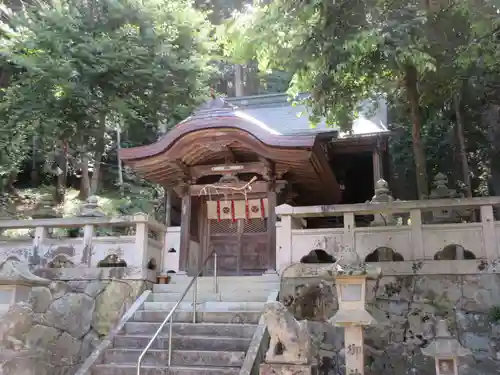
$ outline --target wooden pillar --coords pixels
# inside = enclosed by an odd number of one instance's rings
[[[189,252],[191,233],[190,227],[191,223],[192,201],[191,196],[187,188],[183,190],[182,198],[181,221],[180,246],[179,263],[179,269],[181,273],[188,271],[188,266]]]
[[[384,178],[383,169],[383,162],[380,151],[380,149],[378,146],[373,150],[372,154],[373,168],[373,172],[374,186],[376,185],[377,181],[378,181],[383,178]]]
[[[276,206],[277,202],[276,181],[276,177],[275,166],[273,162],[268,162],[269,178],[267,198],[268,198],[268,218],[267,223],[268,241],[268,252],[267,250],[268,257],[266,266],[267,270],[276,270]]]
[[[275,213],[277,198],[277,193],[274,191],[269,191],[267,196],[268,200],[268,218],[267,222],[268,240],[268,253],[267,270],[276,270],[276,211]]]

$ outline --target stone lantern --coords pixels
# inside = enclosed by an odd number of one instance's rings
[[[40,199],[36,205],[33,213],[32,214],[32,219],[46,219],[59,218],[63,216],[55,209],[55,203],[53,197],[49,194],[44,194]]]
[[[422,349],[422,353],[427,356],[434,357],[435,359],[435,363],[436,375],[458,375],[458,368],[457,361],[458,357],[466,356],[470,354],[470,351],[462,346],[456,339],[452,337],[448,329],[447,322],[446,320],[439,320],[436,327],[436,337],[428,346]]]
[[[466,208],[459,209],[455,208],[438,208],[432,210],[432,223],[454,223],[461,220],[469,220],[474,211]],[[429,199],[445,199],[462,198],[465,196],[459,193],[455,190],[448,187],[448,180],[447,176],[439,172],[434,178],[434,187],[431,191]]]
[[[376,182],[375,186],[374,195],[369,203],[374,204],[389,204],[395,201],[393,197],[390,193],[388,183],[383,179],[381,179]],[[396,225],[397,221],[394,217],[392,213],[388,212],[380,212],[374,215],[374,219],[371,224],[373,226],[381,226]]]
[[[378,276],[380,273],[380,268],[368,268],[366,264],[361,262],[358,255],[355,251],[348,251],[341,255],[337,265],[337,270],[335,278],[339,308],[336,314],[331,318],[329,322],[336,326],[344,327],[344,332],[346,371],[347,375],[364,375],[364,337],[363,326],[374,325],[376,321],[365,308],[366,298],[366,281],[368,277]]]
[[[13,304],[27,300],[32,287],[37,286],[45,286],[49,284],[49,280],[36,276],[30,271],[28,263],[22,262],[12,259],[8,259],[0,264],[0,315],[8,310]]]
[[[81,206],[78,213],[77,214],[78,217],[104,217],[105,215],[103,211],[101,210],[99,206],[97,197],[93,196],[91,196],[87,198],[87,199]]]
[[[28,263],[12,259],[7,259],[0,264],[0,315],[3,319],[0,319],[0,374],[5,375],[49,375],[48,369],[45,365],[43,354],[39,348],[29,346],[26,341],[27,334],[34,324],[35,316],[30,294],[32,287],[45,286],[50,285],[50,280],[41,278],[30,272]]]

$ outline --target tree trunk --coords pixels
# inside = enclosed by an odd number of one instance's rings
[[[55,200],[57,203],[61,203],[64,201],[66,189],[68,168],[68,156],[67,152],[68,152],[67,144],[65,143],[56,160],[56,164],[60,171],[56,179]]]
[[[464,128],[463,119],[460,96],[457,94],[454,98],[454,106],[456,117],[456,134],[459,145],[459,151],[461,162],[463,181],[466,186],[466,197],[472,197],[472,192],[470,176],[470,171],[467,158],[465,142],[464,135]]]
[[[92,178],[90,194],[93,195],[98,192],[101,172],[101,166],[102,158],[104,153],[105,141],[105,133],[106,129],[105,127],[106,115],[102,113],[100,121],[100,132],[99,137],[96,144],[96,148],[94,168]]]
[[[5,191],[9,194],[15,195],[16,196],[18,195],[17,191],[14,186],[14,184],[17,180],[18,172],[16,171],[11,171],[7,179],[5,187]]]
[[[123,197],[124,190],[123,181],[123,170],[122,161],[118,155],[117,162],[118,160],[118,180],[120,192]],[[118,127],[116,131],[117,142],[117,146],[118,154],[119,152],[121,148],[121,129]]]
[[[36,146],[37,142],[37,138],[35,134],[32,138],[32,169],[30,174],[31,182],[32,186],[38,187],[40,180],[40,176],[38,172],[37,164],[36,160],[37,158],[37,148]]]
[[[81,175],[80,190],[79,199],[81,200],[85,200],[89,197],[90,193],[90,182],[89,173],[88,162],[88,158],[85,154],[85,156],[82,156]]]
[[[100,179],[101,170],[102,152],[96,152],[95,156],[94,167],[92,174],[92,177],[90,185],[90,195],[94,195],[98,192]]]
[[[490,167],[490,180],[488,181],[489,193],[496,196],[500,194],[500,106],[490,103],[483,108],[483,113],[482,120],[484,128],[487,129],[487,135],[489,143],[489,151],[488,149],[489,158],[488,163]]]
[[[426,167],[426,159],[425,154],[421,140],[421,120],[419,102],[419,94],[417,88],[417,69],[413,66],[407,66],[405,70],[405,80],[406,94],[410,109],[410,114],[412,125],[412,135],[413,149],[416,171],[416,179],[417,183],[418,199],[422,199],[424,196],[428,196],[428,185]]]

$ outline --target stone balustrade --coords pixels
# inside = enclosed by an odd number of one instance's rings
[[[387,261],[418,261],[475,259],[479,260],[495,260],[499,259],[500,221],[495,220],[493,207],[500,205],[500,197],[487,197],[483,198],[432,199],[420,201],[400,201],[389,199],[357,204],[322,206],[294,207],[287,205],[277,206],[276,212],[281,221],[277,226],[277,267],[280,272],[288,265],[299,261],[313,249],[322,249],[334,255],[346,247],[355,248],[358,254],[366,261],[382,262]],[[320,217],[338,217],[343,226],[339,228],[324,228],[310,229],[306,228],[306,219]],[[433,214],[438,212],[438,217],[442,217],[442,212],[468,212],[470,217],[478,216],[477,221],[464,222],[459,220],[445,222],[433,220]],[[372,226],[356,226],[357,217],[365,217],[369,215],[384,219],[382,226],[380,220],[372,220]]]
[[[167,228],[147,215],[138,215],[117,217],[91,216],[26,220],[0,220],[0,229],[4,232],[8,230],[21,229],[27,230],[31,235],[15,238],[0,237],[0,261],[10,258],[16,258],[21,261],[27,261],[32,265],[47,268],[61,268],[86,267],[91,268],[120,266],[140,270],[148,269],[162,271],[161,266],[164,262],[165,252],[165,240]],[[101,235],[102,230],[111,230],[109,235]],[[58,236],[57,232],[66,232],[66,235]],[[68,232],[74,235],[68,236]]]

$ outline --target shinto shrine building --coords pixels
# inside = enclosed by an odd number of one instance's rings
[[[386,108],[382,102],[372,116],[362,116],[354,122],[352,134],[342,134],[338,129],[327,127],[323,122],[314,128],[310,127],[307,115],[300,117],[301,106],[292,106],[285,95],[274,94],[259,96],[215,99],[207,103],[192,115],[177,125],[153,145],[120,150],[120,159],[145,179],[174,189],[179,207],[180,227],[179,271],[196,270],[200,262],[216,249],[219,261],[218,268],[220,275],[238,275],[259,274],[276,267],[276,222],[275,207],[284,203],[299,206],[365,202],[373,196],[374,183],[388,172]],[[311,219],[307,224],[308,228],[336,225],[319,219]]]

